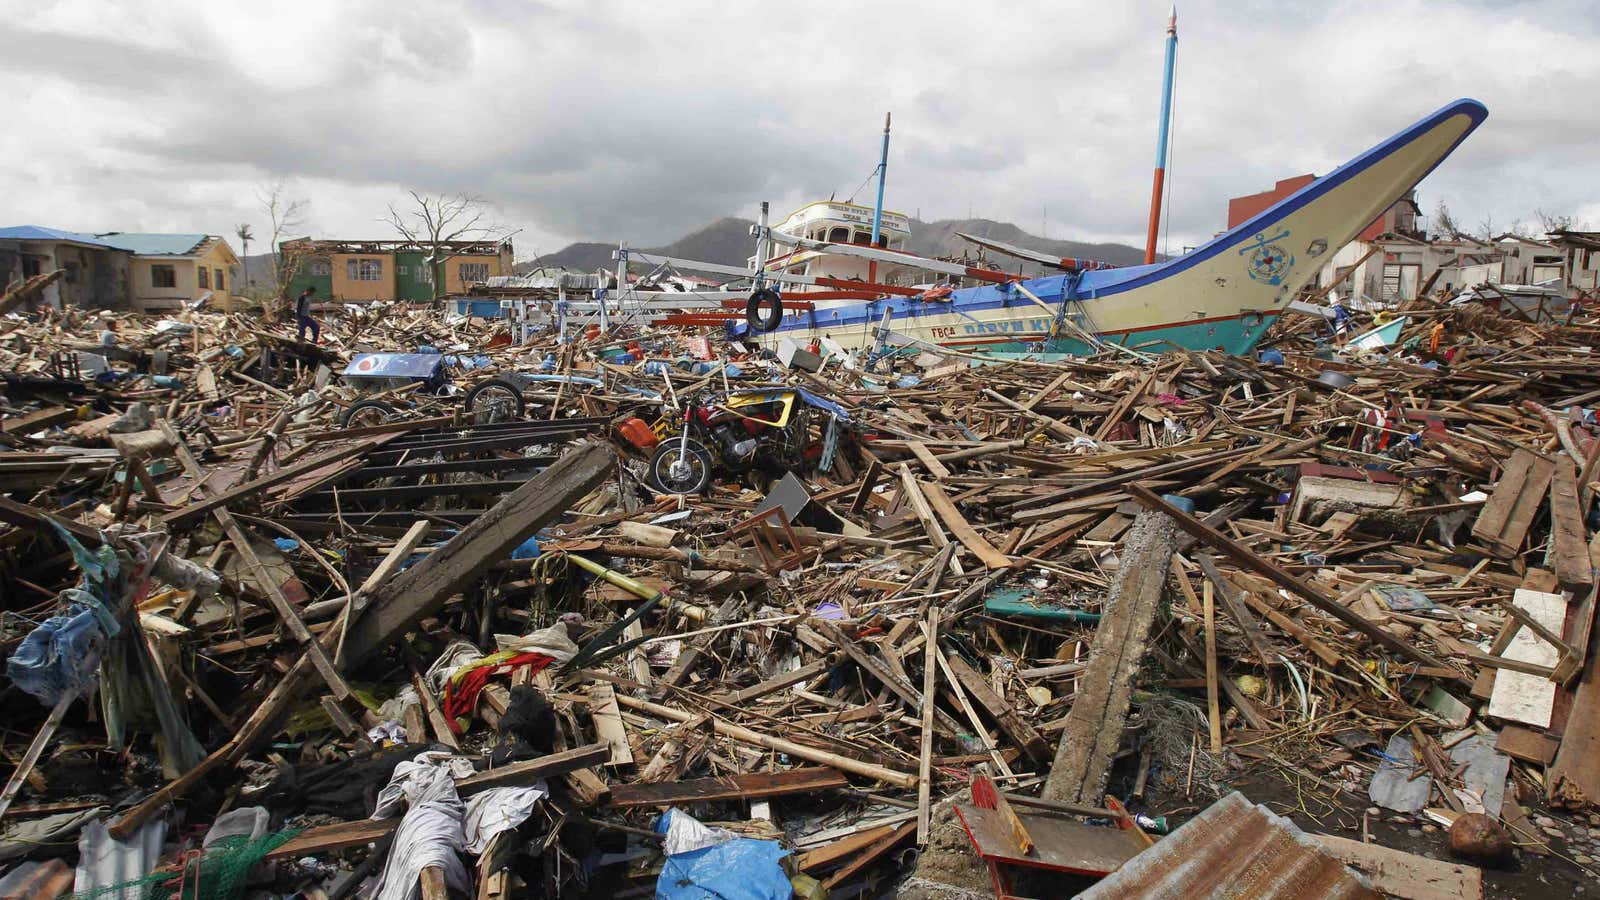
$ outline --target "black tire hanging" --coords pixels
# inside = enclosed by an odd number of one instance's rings
[[[513,418],[523,418],[526,413],[526,403],[519,385],[509,379],[497,378],[481,382],[470,389],[465,398],[465,409],[470,414],[476,414],[480,396],[487,392],[505,391],[514,401]],[[489,396],[493,399],[493,392]]]
[[[766,333],[776,330],[782,318],[782,304],[780,295],[772,289],[762,288],[752,293],[747,302],[746,309],[746,322],[752,331]]]
[[[351,423],[357,420],[361,413],[368,411],[374,411],[379,413],[378,425],[386,422],[397,414],[395,407],[385,401],[371,400],[363,400],[355,403],[344,410],[339,419],[340,427],[351,427]]]

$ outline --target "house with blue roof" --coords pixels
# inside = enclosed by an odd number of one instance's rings
[[[226,310],[232,307],[232,285],[241,263],[225,239],[219,236],[195,233],[147,233],[109,232],[93,234],[29,225],[0,228],[0,289],[41,274],[62,270],[63,276],[47,287],[36,302],[56,308],[66,305],[87,308],[131,308],[149,312],[179,309],[204,297],[215,307]]]
[[[208,302],[216,309],[231,310],[234,278],[240,267],[240,261],[226,240],[220,236],[194,233],[143,233],[109,232],[95,235],[95,239],[133,254],[129,269],[129,299],[135,309],[153,312],[183,308],[209,294]]]
[[[0,227],[0,293],[33,277],[61,270],[63,275],[45,288],[32,304],[58,309],[64,306],[77,306],[81,308],[126,308],[130,302],[129,278],[133,252],[113,245],[94,235],[32,225]]]

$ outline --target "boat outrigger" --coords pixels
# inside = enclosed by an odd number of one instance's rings
[[[1166,346],[1248,353],[1271,323],[1325,263],[1329,253],[1337,251],[1444,160],[1485,118],[1488,110],[1476,100],[1462,99],[1447,105],[1242,224],[1181,256],[1151,265],[1109,268],[1078,260],[1053,261],[1060,274],[956,289],[934,299],[924,291],[820,308],[787,309],[771,331],[746,335],[767,345],[786,337],[800,343],[826,338],[849,350],[881,345],[884,334],[954,348],[1091,352],[1108,343],[1159,351]],[[891,249],[808,239],[764,229],[760,237],[811,252],[852,256],[890,265],[907,265],[957,276],[974,274],[969,267],[923,259]],[[784,274],[763,270],[761,275],[782,283]],[[807,294],[798,291],[784,298],[803,301]],[[862,290],[890,286],[861,284]],[[1032,253],[1034,261],[1053,262]]]

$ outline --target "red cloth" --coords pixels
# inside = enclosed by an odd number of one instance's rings
[[[456,721],[461,718],[470,718],[474,710],[478,696],[491,678],[498,675],[508,674],[523,666],[528,666],[534,675],[554,661],[553,657],[535,652],[526,652],[514,656],[497,664],[481,666],[468,670],[459,680],[453,678],[447,683],[444,700],[444,711],[453,731],[458,733],[463,731]]]

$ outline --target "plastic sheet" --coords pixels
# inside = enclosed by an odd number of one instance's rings
[[[721,829],[708,828],[681,811],[672,809],[657,822],[657,830],[668,835],[665,845],[668,855],[657,882],[656,900],[788,900],[794,891],[779,861],[789,852],[775,842],[736,837],[721,839],[731,833]],[[673,848],[695,846],[709,841],[697,849],[673,852]]]

